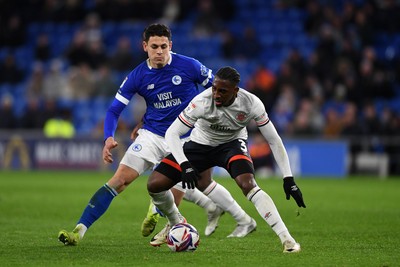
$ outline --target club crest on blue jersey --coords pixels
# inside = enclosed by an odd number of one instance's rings
[[[172,82],[174,85],[178,85],[181,84],[182,80],[182,78],[178,75],[176,75],[172,77]]]
[[[133,151],[137,151],[135,152],[141,151],[142,147],[140,144],[134,144],[132,147]]]
[[[201,75],[207,77],[208,75],[208,70],[203,64],[201,67]]]

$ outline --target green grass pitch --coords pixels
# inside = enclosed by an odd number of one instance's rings
[[[149,199],[146,189],[147,177],[141,177],[128,187],[126,191],[115,199],[106,214],[90,228],[81,244],[75,247],[63,246],[57,239],[58,231],[62,229],[72,230],[93,193],[108,180],[112,173],[108,172],[88,172],[48,171],[32,172],[0,171],[0,222],[1,230],[0,253],[0,266],[230,266],[400,266],[400,199],[399,195],[400,178],[394,178],[383,181],[372,177],[353,177],[346,179],[298,179],[297,182],[302,190],[307,208],[299,210],[301,215],[297,216],[297,207],[294,200],[286,201],[280,179],[258,180],[259,185],[273,198],[283,219],[291,233],[302,246],[302,251],[298,254],[284,254],[278,238],[260,217],[251,202],[246,199],[232,180],[227,178],[215,179],[228,189],[243,208],[256,219],[258,226],[256,231],[245,238],[237,239],[229,239],[225,237],[235,228],[235,223],[231,216],[226,214],[222,217],[217,231],[210,237],[203,236],[206,220],[206,214],[202,209],[191,203],[183,202],[180,209],[183,214],[200,232],[200,245],[196,252],[190,253],[172,253],[165,245],[158,248],[150,247],[148,238],[141,236],[140,227],[147,210]],[[158,224],[156,231],[164,227],[165,219]]]

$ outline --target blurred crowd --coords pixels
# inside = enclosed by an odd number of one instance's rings
[[[273,1],[241,0],[116,0],[15,0],[0,2],[1,17],[0,50],[0,129],[43,129],[48,120],[56,117],[71,120],[72,124],[80,123],[74,114],[75,104],[93,98],[112,99],[125,74],[146,58],[141,48],[140,37],[121,36],[115,41],[115,49],[107,49],[107,43],[104,39],[104,24],[111,21],[115,23],[149,23],[158,21],[172,25],[189,25],[192,36],[203,39],[218,37],[221,60],[257,65],[251,73],[244,74],[241,86],[261,97],[272,121],[283,136],[298,138],[346,138],[350,140],[353,154],[361,151],[388,152],[394,157],[400,158],[399,146],[393,144],[400,131],[400,12],[400,0],[350,0],[346,1],[314,0],[277,0]],[[304,15],[300,27],[315,44],[307,54],[289,43],[288,52],[275,69],[270,68],[263,37],[258,30],[263,27],[238,20],[243,9],[256,13],[261,2],[272,10],[296,10]],[[68,44],[58,53],[54,52],[54,45],[46,33],[37,34],[32,41],[28,31],[31,23],[49,23],[74,25],[75,29],[72,35],[62,40]],[[33,62],[27,65],[16,59],[16,50],[32,42]],[[121,120],[121,127],[129,131],[143,110],[143,103],[133,106],[134,120]],[[98,123],[90,127],[92,133],[99,132],[105,111],[97,115]],[[246,24],[240,32],[226,26],[236,22]],[[256,128],[250,128],[252,134]],[[18,93],[10,92],[18,89]]]

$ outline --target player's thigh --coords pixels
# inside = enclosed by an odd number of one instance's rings
[[[162,160],[165,156],[169,154],[167,145],[164,138],[144,129],[141,129],[138,131],[139,135],[131,145],[130,145],[121,161],[121,163],[126,165],[136,170],[140,174],[147,170],[152,168]]]
[[[150,174],[147,184],[147,190],[152,193],[157,193],[171,189],[176,183],[177,182],[169,178],[169,177],[162,173],[157,171],[157,169]]]

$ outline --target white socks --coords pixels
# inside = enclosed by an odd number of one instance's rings
[[[251,218],[239,205],[233,198],[229,191],[219,184],[214,181],[202,192],[205,194],[215,203],[219,206],[225,211],[230,213],[235,220],[236,220],[238,224],[247,224],[251,222]]]
[[[192,202],[206,210],[208,212],[214,212],[217,207],[216,205],[211,199],[196,188],[194,189],[187,189],[185,194],[183,198],[191,202]]]
[[[282,220],[278,211],[273,201],[269,195],[257,186],[248,193],[246,197],[254,204],[258,212],[265,221],[269,224],[272,229],[279,237],[282,243],[287,240],[295,241],[289,233],[287,228]]]
[[[170,225],[172,226],[180,222],[181,220],[179,216],[179,212],[174,202],[174,197],[171,191],[167,190],[159,193],[153,193],[149,192],[153,202],[157,207],[165,216],[169,221]]]
[[[79,227],[80,225],[80,228],[78,232],[80,237],[80,239],[82,239],[86,232],[88,228],[83,224],[81,223],[77,225],[76,225],[75,229]]]

